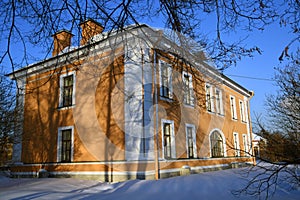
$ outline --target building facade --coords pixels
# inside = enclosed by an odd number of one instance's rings
[[[189,169],[191,173],[228,168],[239,164],[253,164],[251,141],[252,137],[249,102],[254,94],[218,72],[202,51],[193,52],[188,46],[179,45],[163,32],[144,25],[130,26],[121,31],[117,30],[109,33],[103,32],[103,27],[92,19],[81,23],[82,39],[79,47],[71,47],[72,34],[64,30],[53,35],[54,41],[53,57],[28,66],[9,74],[12,79],[16,80],[21,89],[18,101],[22,125],[18,132],[19,138],[14,148],[12,174],[16,176],[36,176],[40,169],[48,171],[51,176],[87,176],[106,181],[116,181],[140,178],[147,179],[180,175],[184,169]]]

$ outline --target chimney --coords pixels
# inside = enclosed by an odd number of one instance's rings
[[[52,54],[52,56],[55,56],[59,54],[62,50],[71,45],[71,39],[73,35],[72,33],[66,30],[61,30],[52,35],[52,36],[54,39],[54,48]]]
[[[90,38],[98,34],[102,33],[102,32],[104,29],[104,27],[99,23],[92,19],[88,19],[80,24],[80,26],[82,30],[82,38],[80,42],[80,45],[86,45]]]

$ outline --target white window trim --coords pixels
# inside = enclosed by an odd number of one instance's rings
[[[213,88],[211,84],[206,83],[205,86],[205,91],[206,107],[206,111],[210,113],[213,113],[214,112],[214,108],[213,93]],[[208,110],[208,103],[206,90],[207,86],[209,87],[210,97],[211,111]]]
[[[211,139],[211,134],[216,131],[220,133],[222,137],[223,141],[223,146],[224,150],[223,154],[224,152],[224,157],[227,157],[226,143],[226,139],[223,133],[220,129],[216,128],[214,129],[209,133],[209,137],[208,138],[209,142],[207,143],[209,143],[209,147],[210,157],[212,157],[211,146],[211,142],[210,137]]]
[[[192,128],[193,146],[193,158],[197,158],[197,151],[196,138],[195,125],[191,124],[186,124],[186,146],[187,158],[189,158],[188,153],[188,128]]]
[[[247,122],[246,119],[245,104],[245,102],[241,100],[239,100],[239,104],[240,110],[241,121],[245,123]]]
[[[232,120],[237,120],[237,115],[236,104],[236,100],[234,96],[230,95],[230,100],[229,98],[230,101],[231,116]],[[233,103],[233,108],[235,110],[232,110],[232,103]],[[233,102],[232,102],[231,103],[232,100],[233,99]]]
[[[248,109],[248,103],[246,99],[245,97],[243,102],[244,104],[244,112],[245,116],[244,114],[245,118],[245,122],[248,123],[249,122]]]
[[[71,129],[71,162],[73,162],[74,146],[74,127],[72,126],[67,126],[63,127],[59,127],[58,130],[57,147],[57,162],[61,162],[61,146],[62,132],[63,130],[67,130]]]
[[[173,85],[172,81],[173,83],[172,74],[172,66],[168,63],[164,61],[160,60],[159,61],[159,75],[160,91],[160,99],[164,100],[169,101],[173,99]],[[162,71],[161,67],[162,63],[166,63],[164,64],[168,65],[168,75],[171,75],[168,77],[169,91],[168,97],[166,97],[162,96],[162,81],[161,74],[162,76]]]
[[[223,117],[224,113],[223,98],[223,93],[221,89],[217,88],[215,88],[215,94],[217,94],[217,90],[218,91],[220,95],[219,97],[220,99],[219,98],[220,104],[220,110],[218,110],[217,103],[216,101],[216,112],[218,115],[222,115]],[[216,100],[217,102],[217,98],[215,98]]]
[[[61,109],[72,107],[75,105],[75,101],[76,87],[75,88],[76,82],[76,72],[74,71],[70,72],[68,72],[64,74],[62,74],[60,75],[59,86],[59,106],[57,106]],[[68,76],[71,76],[69,75],[73,75],[73,87],[72,106],[64,107],[63,104],[63,92],[64,78]]]
[[[240,155],[240,147],[239,138],[239,134],[237,132],[233,132],[233,138],[234,150],[235,154],[233,155],[239,157]]]
[[[183,98],[184,104],[184,105],[194,107],[194,99],[195,101],[194,97],[193,82],[192,74],[191,74],[187,72],[183,71],[182,74],[182,78],[184,86],[185,86],[185,76],[188,76],[189,78],[189,88],[187,89],[191,90],[187,92],[193,91],[191,93],[191,99],[189,104],[185,103],[184,99]],[[185,90],[184,93],[186,92]]]
[[[248,145],[248,139],[247,134],[242,134],[244,149],[242,150],[246,151],[244,153],[245,156],[249,156],[250,154],[249,153],[251,152],[248,152],[248,148],[249,150]]]
[[[164,156],[165,155],[164,148],[164,131],[163,133],[164,128],[164,124],[166,123],[171,124],[171,158],[176,158],[176,151],[175,136],[174,125],[174,121],[170,120],[162,119],[161,122],[161,131],[162,135],[161,133],[162,139],[162,158],[165,159]]]

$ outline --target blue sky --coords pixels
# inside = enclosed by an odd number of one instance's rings
[[[245,87],[249,90],[253,90],[255,94],[251,101],[251,107],[252,119],[254,116],[254,112],[258,114],[263,114],[265,117],[267,112],[265,105],[266,99],[266,95],[273,94],[275,93],[277,89],[275,81],[269,81],[274,78],[275,72],[274,67],[283,67],[283,63],[280,63],[278,59],[282,51],[289,42],[293,39],[293,35],[289,31],[288,29],[280,27],[277,23],[267,26],[264,32],[252,32],[248,40],[252,43],[260,47],[263,51],[262,55],[257,54],[252,58],[245,58],[238,63],[236,67],[232,67],[226,70],[224,74]],[[295,50],[295,44],[291,46]],[[236,77],[238,76],[245,76],[243,77]]]

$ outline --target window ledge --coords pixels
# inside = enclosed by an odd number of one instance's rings
[[[206,109],[207,113],[212,114],[216,114],[216,113],[212,111],[207,110]]]
[[[168,98],[169,97],[159,96],[160,98],[159,99],[164,101],[173,102],[174,102],[174,99]]]
[[[71,109],[75,107],[75,105],[70,105],[72,106],[59,107],[58,106],[57,110],[66,110]]]
[[[159,161],[172,162],[178,160],[178,158],[163,158]]]

